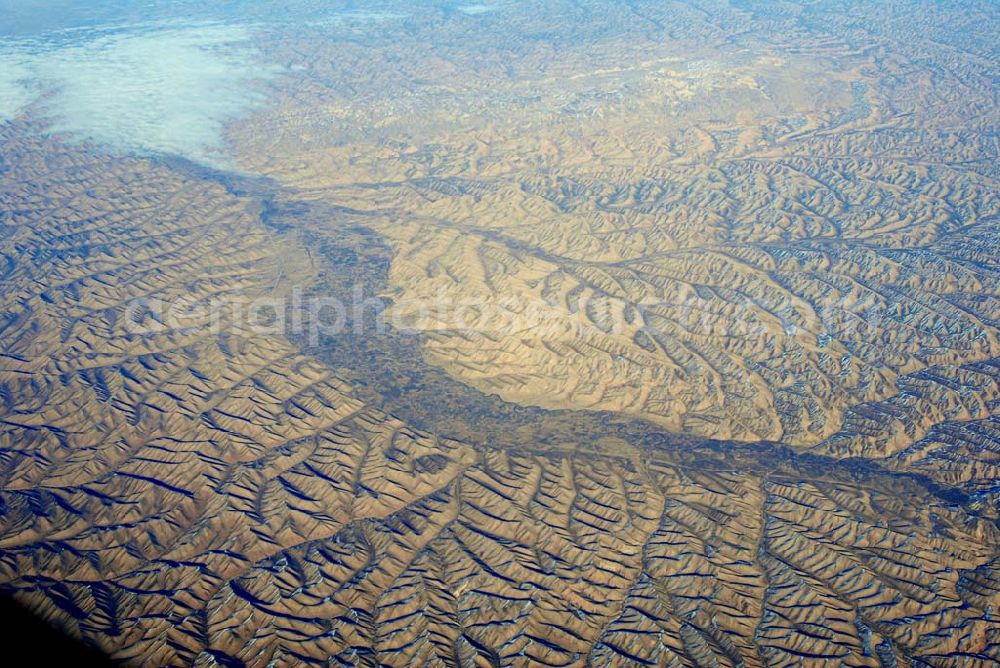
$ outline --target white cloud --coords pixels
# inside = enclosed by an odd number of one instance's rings
[[[72,40],[34,39],[0,45],[0,117],[12,118],[25,111],[32,102],[39,101],[52,121],[51,129],[121,149],[172,153],[207,162],[220,159],[222,124],[244,113],[261,100],[262,94],[254,83],[275,73],[255,62],[248,28],[239,26],[208,25],[181,27],[158,25],[95,33],[74,34]]]
[[[496,5],[474,4],[464,5],[457,7],[458,10],[469,15],[477,15],[489,13],[497,11],[499,9]]]

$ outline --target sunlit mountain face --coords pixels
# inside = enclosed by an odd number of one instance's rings
[[[444,1],[382,2],[0,1],[0,592],[65,636],[125,665],[766,666],[991,666],[1000,663],[1000,259],[998,6],[991,2]]]

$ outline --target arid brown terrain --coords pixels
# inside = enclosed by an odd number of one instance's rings
[[[110,147],[47,131],[47,120],[30,111],[0,124],[0,589],[58,628],[129,665],[980,666],[1000,665],[1000,206],[997,6],[987,2],[599,2],[379,5],[366,14],[347,2],[336,19],[255,23],[260,60],[279,74],[261,85],[265,102],[225,126],[229,168]],[[341,328],[321,328],[316,299],[346,304]]]

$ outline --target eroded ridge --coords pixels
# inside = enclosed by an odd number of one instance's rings
[[[854,477],[836,468],[812,476],[735,470],[678,452],[641,451],[624,443],[617,453],[588,456],[476,447],[421,431],[355,398],[350,387],[279,335],[254,335],[235,320],[214,328],[194,316],[180,323],[149,323],[153,313],[131,307],[136,301],[224,293],[233,301],[283,291],[289,275],[307,281],[314,271],[292,235],[278,236],[259,221],[260,205],[217,184],[149,161],[107,158],[37,139],[24,127],[4,129],[2,191],[4,276],[0,522],[0,583],[31,608],[122,661],[139,665],[801,665],[987,665],[1000,660],[995,524],[938,499],[916,482],[884,474]]]
[[[1000,20],[991,3],[953,3],[933,10],[904,1],[883,12],[867,3],[670,3],[548,2],[544,8],[508,8],[477,18],[432,12],[402,26],[389,22],[384,36],[355,40],[317,30],[296,36],[308,49],[275,48],[272,55],[302,78],[280,93],[279,113],[262,113],[235,131],[243,164],[301,190],[303,196],[365,211],[395,252],[390,273],[396,314],[425,334],[424,357],[465,383],[523,405],[609,411],[641,417],[674,431],[721,439],[776,440],[840,457],[887,457],[913,444],[939,422],[986,419],[997,411],[995,362],[1000,354],[998,241],[996,55],[991,38]],[[438,303],[454,305],[439,317]]]

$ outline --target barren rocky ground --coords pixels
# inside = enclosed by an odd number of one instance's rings
[[[1000,295],[996,7],[986,2],[635,2],[581,2],[340,6],[340,13],[299,2],[278,20],[253,23],[261,100],[224,122],[225,166],[58,133],[34,106],[0,124],[0,588],[52,624],[124,663],[139,665],[329,665],[986,666],[1000,664],[1000,484]],[[348,304],[337,331],[318,328],[315,299]],[[266,327],[244,316],[260,304],[274,305]]]

